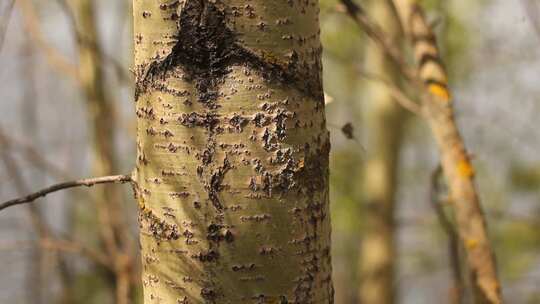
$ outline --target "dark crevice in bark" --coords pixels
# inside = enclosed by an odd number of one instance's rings
[[[155,215],[152,211],[148,210],[141,210],[139,217],[139,221],[141,230],[146,232],[150,234],[157,240],[162,241],[166,241],[175,240],[179,239],[181,235],[178,226],[175,224],[171,224]]]
[[[292,51],[286,63],[276,63],[266,59],[241,45],[237,38],[237,34],[227,26],[225,13],[207,0],[188,0],[179,10],[177,23],[178,27],[177,41],[170,54],[161,60],[155,60],[145,67],[141,67],[139,71],[143,71],[137,78],[135,93],[135,100],[151,87],[156,89],[157,80],[165,78],[169,72],[175,72],[175,67],[180,67],[185,74],[186,80],[194,83],[198,93],[198,100],[211,110],[219,107],[215,102],[219,94],[219,89],[224,77],[231,71],[230,66],[245,66],[261,74],[266,81],[275,82],[292,87],[320,102],[324,100],[320,76],[321,64],[319,59],[312,65],[302,64],[297,53]]]
[[[219,194],[224,188],[222,183],[225,175],[231,168],[229,161],[225,158],[224,162],[222,167],[220,167],[211,174],[209,182],[205,183],[205,188],[209,196],[211,202],[218,212],[223,212],[224,207],[219,198]]]
[[[423,53],[421,57],[418,62],[420,69],[429,63],[433,63],[441,67],[442,69],[442,63],[441,59],[436,55],[427,53]]]

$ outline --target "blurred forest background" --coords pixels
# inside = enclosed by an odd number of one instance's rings
[[[505,298],[511,303],[540,303],[540,135],[536,118],[540,113],[540,5],[538,1],[478,0],[421,0],[437,33],[456,102],[456,117],[477,168],[477,181],[497,261]],[[71,1],[1,0],[0,5],[0,190],[0,202],[58,181],[95,175],[97,164],[92,138],[95,126],[91,117],[88,90],[78,74],[87,64],[80,33],[89,26],[96,26],[97,38],[91,47],[101,49],[102,91],[113,114],[110,118],[114,141],[113,157],[116,174],[127,173],[133,167],[135,151],[135,120],[133,100],[131,2],[126,0],[93,0],[95,24],[84,22],[84,6],[78,11]],[[110,287],[111,274],[101,262],[99,228],[94,201],[100,194],[81,189],[48,196],[34,208],[13,208],[0,214],[0,303],[111,303],[114,297]],[[363,169],[376,140],[370,127],[372,83],[363,76],[370,71],[368,50],[373,44],[339,6],[337,1],[321,0],[321,32],[324,49],[324,86],[330,102],[327,106],[328,127],[332,135],[331,174],[334,280],[337,304],[356,303],[358,291],[358,253],[369,222],[363,204],[367,197]],[[448,239],[430,202],[431,177],[438,164],[438,154],[429,130],[424,121],[403,111],[398,131],[400,151],[396,196],[396,221],[397,247],[395,284],[400,304],[445,303],[452,279],[447,247]],[[128,221],[132,238],[137,240],[136,205],[128,186],[123,188],[122,221]],[[64,241],[40,242],[36,229]],[[354,128],[354,139],[348,138],[341,128],[348,123]],[[358,1],[368,8],[371,1]]]

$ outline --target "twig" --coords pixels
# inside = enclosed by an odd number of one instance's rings
[[[112,267],[109,261],[107,256],[99,252],[93,250],[83,245],[83,244],[72,241],[67,240],[55,239],[44,239],[40,241],[40,245],[44,248],[53,250],[69,252],[78,253],[89,258],[91,260],[98,264],[108,267]]]
[[[25,28],[31,37],[35,42],[44,52],[48,63],[53,67],[66,74],[80,83],[79,76],[77,72],[76,66],[72,63],[54,47],[49,44],[43,36],[40,25],[38,23],[38,17],[36,13],[34,5],[28,0],[18,0],[17,2],[22,12],[25,25]]]
[[[0,51],[2,48],[3,44],[11,14],[15,0],[8,0],[7,5],[5,5],[5,9],[6,11],[4,13],[0,14]]]
[[[70,240],[51,238],[44,238],[34,241],[18,241],[11,243],[0,243],[0,251],[21,249],[22,247],[38,245],[40,247],[44,249],[59,252],[66,252],[80,255],[85,257],[97,264],[108,268],[112,268],[109,257],[84,245],[76,241]]]
[[[539,6],[537,1],[531,0],[522,0],[522,3],[524,8],[532,27],[535,32],[537,37],[540,39],[540,6]]]
[[[9,136],[0,125],[0,142],[3,148],[8,147],[19,150],[20,153],[24,158],[26,160],[34,166],[42,170],[47,174],[55,178],[62,179],[73,179],[70,175],[61,168],[42,156],[42,154],[29,142],[21,140],[21,138]]]
[[[416,80],[417,76],[416,72],[408,66],[400,51],[393,44],[389,42],[384,32],[380,29],[379,25],[369,18],[362,7],[351,0],[340,0],[345,8],[346,12],[363,30],[367,35],[370,38],[379,45],[382,50],[397,67],[400,72],[407,78],[411,80]]]
[[[378,82],[386,87],[389,91],[389,92],[397,103],[407,110],[421,117],[425,116],[424,115],[422,108],[418,103],[410,99],[401,89],[390,82],[379,76],[364,71],[360,71],[360,76],[368,80]]]
[[[396,102],[400,104],[404,108],[409,111],[421,117],[425,116],[421,106],[410,98],[407,95],[402,89],[395,85],[391,82],[378,75],[365,71],[361,68],[357,68],[359,75],[367,80],[379,82],[383,85],[385,85]],[[330,51],[327,51],[326,54],[332,56],[333,59],[345,63],[344,61]]]
[[[112,66],[115,74],[120,81],[127,83],[132,83],[132,78],[130,74],[126,71],[122,65],[117,59],[103,51],[97,44],[86,38],[79,28],[76,18],[73,12],[70,8],[68,3],[64,0],[56,0],[56,2],[60,7],[63,12],[66,16],[70,24],[70,28],[73,32],[75,41],[82,46],[87,48],[95,52],[99,53],[100,64],[104,65],[108,63]]]
[[[132,182],[131,176],[127,175],[117,175],[113,176],[109,176],[94,178],[83,179],[74,181],[65,182],[53,185],[31,194],[26,196],[8,201],[0,204],[0,211],[9,207],[13,206],[32,202],[37,199],[45,196],[51,193],[61,190],[75,187],[79,187],[83,186],[87,187],[91,187],[98,184],[117,183],[125,183]]]
[[[46,263],[44,254],[38,247],[31,251],[27,264],[28,268],[25,276],[27,280],[26,285],[28,297],[34,301],[33,299],[43,299],[42,291],[45,267]],[[12,179],[13,186],[17,192],[17,196],[29,192],[26,181],[22,175],[17,161],[11,156],[9,143],[0,137],[0,145],[4,148],[0,153],[6,171]],[[37,235],[39,239],[47,238],[51,234],[51,230],[46,221],[41,210],[34,204],[26,205],[34,230],[31,234]],[[39,304],[43,302],[35,302]]]

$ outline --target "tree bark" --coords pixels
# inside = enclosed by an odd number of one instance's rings
[[[359,299],[360,303],[381,304],[388,304],[395,303],[396,298],[395,277],[396,257],[395,238],[395,196],[397,188],[397,181],[398,162],[405,119],[405,113],[400,105],[394,99],[387,86],[379,82],[371,82],[368,88],[366,127],[370,132],[370,137],[368,155],[365,166],[364,179],[365,203],[364,214],[365,220],[360,253],[360,275]],[[376,0],[370,2],[369,8],[370,14],[388,36],[389,40],[398,48],[399,44],[400,27],[391,0]],[[368,47],[366,53],[366,68],[368,72],[377,75],[386,81],[396,84],[400,83],[398,71],[379,46],[372,42]]]
[[[134,177],[139,204],[143,266],[144,303],[333,303],[330,248],[330,219],[328,201],[328,171],[329,137],[325,123],[323,94],[321,80],[321,47],[319,39],[318,1],[211,0],[161,1],[149,0],[134,0],[136,96],[138,123],[138,159]]]
[[[483,214],[477,190],[474,181],[474,169],[455,121],[454,117],[453,104],[448,85],[447,75],[441,60],[435,36],[425,18],[422,8],[417,4],[409,0],[393,0],[396,8],[399,13],[402,25],[411,42],[418,67],[418,74],[426,88],[426,92],[423,96],[423,104],[428,122],[434,135],[441,154],[441,163],[450,191],[451,198],[456,214],[458,232],[466,252],[468,265],[471,275],[477,303],[502,303],[500,284],[497,276],[495,258],[489,241],[485,218]]]

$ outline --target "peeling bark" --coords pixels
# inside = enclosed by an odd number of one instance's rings
[[[317,1],[209,0],[166,1],[134,0],[135,40],[136,102],[138,121],[138,159],[135,173],[140,213],[144,295],[145,304],[158,303],[333,303],[330,248],[330,220],[328,208],[328,156],[330,145],[324,117]]]

